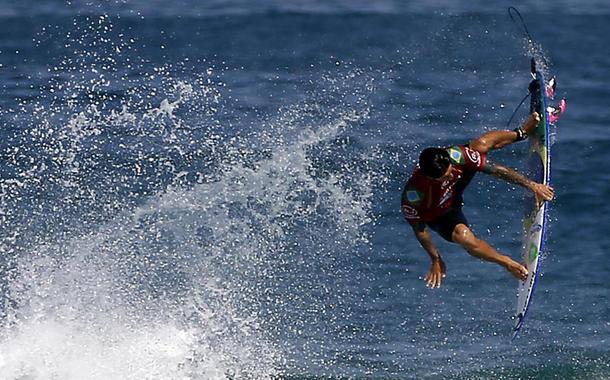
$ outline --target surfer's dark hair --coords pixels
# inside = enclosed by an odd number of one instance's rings
[[[450,164],[450,157],[446,149],[430,147],[423,150],[419,157],[419,166],[424,175],[433,178],[439,178],[445,174]]]

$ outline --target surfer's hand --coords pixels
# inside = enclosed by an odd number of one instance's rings
[[[440,257],[437,259],[433,259],[430,269],[427,274],[425,278],[428,287],[433,288],[439,288],[441,284],[442,280],[446,275],[446,268],[445,264]]]
[[[528,274],[528,270],[522,265],[516,262],[511,260],[506,266],[506,269],[510,272],[518,279],[522,281],[526,281]]]
[[[537,203],[542,203],[542,201],[550,201],[554,199],[554,189],[549,186],[537,183],[531,183],[530,188],[536,197]]]
[[[523,125],[522,128],[527,136],[533,135],[532,134],[536,128],[540,120],[540,116],[537,112],[533,112],[528,119]]]

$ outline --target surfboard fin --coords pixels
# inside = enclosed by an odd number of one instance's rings
[[[547,110],[549,117],[549,123],[553,124],[557,122],[563,113],[565,112],[567,105],[565,98],[561,99],[557,106],[549,106],[548,105]]]

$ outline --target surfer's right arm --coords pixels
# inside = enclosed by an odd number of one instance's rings
[[[497,130],[488,132],[470,142],[469,147],[481,153],[486,153],[492,150],[499,149],[514,142],[523,140],[533,133],[540,120],[540,116],[537,112],[533,112],[525,123],[521,127],[514,130]]]
[[[425,223],[419,221],[415,222],[409,222],[417,239],[428,254],[432,262],[429,270],[424,280],[426,281],[428,287],[435,288],[439,288],[443,278],[446,274],[446,267],[437,249],[432,240],[432,236],[426,227]]]

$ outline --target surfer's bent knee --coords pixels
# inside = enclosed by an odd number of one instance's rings
[[[455,225],[452,235],[452,241],[465,247],[469,246],[476,245],[476,238],[470,229],[466,225],[462,224]]]

